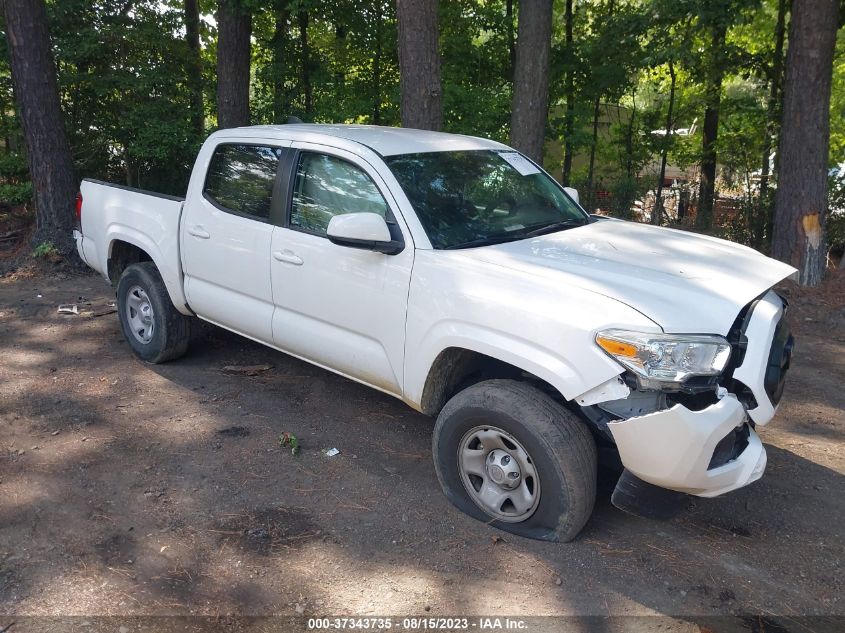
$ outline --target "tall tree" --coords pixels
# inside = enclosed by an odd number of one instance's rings
[[[769,89],[766,114],[767,118],[762,156],[761,172],[759,190],[759,207],[755,215],[753,227],[753,246],[759,250],[763,245],[764,231],[771,240],[772,218],[769,203],[769,183],[772,146],[776,138],[779,119],[781,90],[783,78],[783,51],[785,36],[785,26],[786,16],[789,4],[787,0],[778,0],[778,9],[775,30],[775,45],[768,71]]]
[[[608,122],[612,109],[602,105],[619,98],[629,85],[631,75],[638,71],[642,36],[633,22],[639,22],[635,11],[623,4],[621,13],[617,13],[617,0],[608,0],[596,4],[591,13],[588,34],[584,39],[581,56],[587,73],[582,99],[590,98],[592,113],[592,133],[589,145],[589,154],[587,176],[582,197],[582,205],[588,209],[595,209],[597,200],[597,190],[595,180],[600,137],[599,133],[602,114]]]
[[[400,110],[403,127],[434,130],[440,130],[442,126],[442,92],[440,72],[438,0],[397,0],[398,40],[400,75]]]
[[[514,23],[514,14],[513,10],[514,0],[506,0],[506,10],[505,14],[509,61],[509,78],[513,81],[516,62],[516,47]]]
[[[287,103],[284,84],[287,36],[289,17],[289,9],[287,0],[276,0],[274,14],[274,29],[270,44],[271,50],[272,102],[272,119],[274,123],[283,123],[288,115],[289,104]]]
[[[565,95],[566,103],[566,111],[564,121],[564,153],[562,171],[562,183],[569,186],[574,148],[573,138],[574,132],[574,116],[575,100],[574,77],[575,72],[574,65],[573,28],[574,15],[573,8],[573,0],[566,0],[565,9],[565,47],[567,63]]]
[[[728,16],[718,16],[715,23],[710,28],[710,44],[706,55],[705,108],[702,130],[702,155],[696,226],[700,230],[708,230],[712,227],[715,196],[715,184],[717,161],[717,140],[719,125],[722,85],[725,71],[724,58],[725,39],[727,34]]]
[[[519,6],[518,25],[510,136],[510,144],[538,163],[542,164],[546,125],[548,117],[549,83],[549,72],[552,24],[552,0],[521,0]]]
[[[218,124],[219,128],[229,128],[250,125],[250,109],[249,98],[252,15],[244,0],[219,0],[217,16],[218,32],[217,57],[217,75],[218,79],[217,94]]]
[[[377,125],[381,125],[382,77],[382,33],[384,25],[384,21],[383,8],[380,2],[376,2],[374,9],[374,34],[375,44],[373,53],[372,68],[372,124]]]
[[[200,44],[200,25],[199,0],[184,0],[184,16],[186,35],[186,41],[189,52],[187,63],[187,75],[190,94],[192,128],[199,139],[204,135],[204,108],[201,49]]]
[[[815,286],[821,282],[825,264],[824,234],[827,193],[829,134],[829,114],[833,61],[839,15],[838,0],[795,0],[790,24],[784,90],[782,127],[779,151],[778,184],[775,200],[775,217],[772,251],[773,256],[798,268],[800,272],[799,280],[802,285]]]
[[[33,186],[36,214],[35,242],[49,241],[63,253],[72,252],[71,228],[74,221],[73,211],[77,185],[72,157],[64,126],[44,0],[4,0],[3,6],[11,69],[25,141],[29,170]]]
[[[303,94],[303,108],[306,119],[311,119],[313,112],[313,90],[311,76],[311,54],[308,36],[309,18],[308,10],[302,9],[297,14],[301,59],[301,82]]]
[[[667,164],[668,154],[672,139],[673,127],[674,120],[673,115],[675,104],[675,97],[677,81],[677,77],[673,61],[670,59],[668,62],[668,69],[670,76],[670,92],[665,127],[661,147],[661,158],[656,191],[654,207],[652,215],[652,223],[656,225],[660,225],[662,221],[662,217],[664,209],[663,200],[663,190]]]

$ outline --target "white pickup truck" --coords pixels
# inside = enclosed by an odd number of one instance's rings
[[[536,164],[507,146],[480,138],[387,127],[295,124],[228,129],[211,134],[199,153],[184,200],[85,179],[77,204],[79,227],[75,234],[80,257],[116,287],[119,319],[127,340],[140,359],[158,364],[186,353],[191,319],[195,316],[399,398],[415,409],[437,418],[432,446],[437,476],[448,499],[471,516],[517,534],[547,540],[572,540],[588,520],[595,501],[598,447],[625,466],[612,498],[618,507],[656,517],[678,492],[710,498],[757,481],[766,466],[766,453],[754,428],[773,419],[793,347],[782,300],[771,287],[796,271],[743,246],[691,233],[590,216],[577,203],[577,193],[563,188]]]

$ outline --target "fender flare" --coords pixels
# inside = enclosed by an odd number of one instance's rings
[[[169,264],[157,244],[150,238],[143,233],[126,225],[114,223],[108,226],[105,234],[108,247],[104,249],[103,258],[101,265],[106,277],[108,277],[108,263],[111,258],[113,247],[116,241],[121,241],[137,247],[146,253],[159,271],[175,308],[181,313],[187,315],[194,315],[188,306],[183,286],[181,267],[177,259],[176,266]]]
[[[430,331],[420,346],[421,352],[412,366],[406,366],[406,382],[405,386],[406,400],[418,409],[422,407],[423,396],[433,368],[441,354],[448,349],[461,349],[487,356],[529,373],[546,382],[559,392],[567,400],[571,400],[581,393],[617,375],[620,371],[610,363],[606,363],[606,375],[591,375],[588,380],[571,361],[564,357],[523,338],[478,326],[453,321],[448,323],[441,323]]]

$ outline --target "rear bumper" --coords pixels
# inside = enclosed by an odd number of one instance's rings
[[[73,233],[73,238],[76,244],[77,251],[79,255],[82,260],[86,265],[90,266],[90,265],[85,256],[84,249],[83,245],[84,239],[83,235],[80,230],[74,228]]]
[[[102,270],[98,262],[98,253],[95,242],[84,236],[79,229],[73,229],[73,237],[76,243],[77,252],[84,263],[100,274],[108,280],[106,271]]]
[[[616,443],[624,466],[642,480],[661,487],[704,497],[717,496],[744,486],[760,478],[766,467],[766,454],[761,441],[752,429],[748,429],[747,444],[739,455],[727,463],[711,468],[710,464],[718,444],[735,429],[746,424],[746,413],[741,403],[732,395],[727,395],[717,403],[700,411],[693,411],[681,405],[675,405],[669,409],[608,424]]]

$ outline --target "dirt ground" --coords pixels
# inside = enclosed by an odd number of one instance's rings
[[[831,279],[822,290],[800,292],[788,287],[797,347],[783,404],[776,419],[761,431],[770,458],[762,481],[716,500],[690,499],[688,511],[668,523],[630,517],[611,506],[608,491],[601,491],[593,517],[575,543],[551,544],[510,536],[462,515],[441,496],[430,457],[432,420],[410,410],[398,400],[220,330],[206,327],[184,359],[158,367],[136,361],[119,331],[111,290],[100,277],[42,269],[0,278],[0,629],[16,620],[13,632],[50,628],[33,616],[122,616],[205,615],[230,624],[239,616],[409,615],[672,615],[661,630],[725,630],[691,624],[709,616],[736,616],[741,630],[802,631],[845,625],[842,564],[845,547],[845,388],[845,274]],[[278,444],[282,432],[295,433],[303,448],[297,458]],[[271,365],[253,376],[225,372],[226,365]],[[78,303],[80,315],[57,314],[58,304]],[[810,622],[803,616],[840,616]]]

